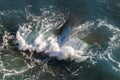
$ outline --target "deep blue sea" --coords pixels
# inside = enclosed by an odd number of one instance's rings
[[[0,80],[120,80],[120,0],[0,0]]]

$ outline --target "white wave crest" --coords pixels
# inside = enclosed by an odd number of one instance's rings
[[[31,15],[35,23],[31,22],[25,23],[21,25],[20,26],[16,34],[16,39],[17,39],[16,43],[18,44],[18,49],[23,51],[28,50],[31,52],[32,51],[34,51],[38,53],[41,52],[45,52],[43,53],[49,55],[49,57],[54,57],[58,59],[59,60],[67,60],[65,59],[75,60],[77,62],[86,60],[89,57],[87,56],[83,56],[84,54],[84,50],[88,45],[84,42],[76,37],[73,37],[71,33],[67,28],[66,31],[63,31],[68,33],[63,33],[60,37],[62,38],[57,38],[59,37],[54,34],[55,29],[56,29],[60,26],[56,27],[60,22],[63,22],[64,18],[62,17],[63,15],[56,13],[52,13],[48,11],[47,10],[47,14],[45,10],[45,12],[43,12],[42,16],[39,16],[37,17],[33,15]],[[64,41],[62,44],[58,42],[61,41],[62,43],[62,39],[64,39]],[[50,15],[50,16],[47,15],[51,14]],[[65,36],[66,35],[68,36]]]

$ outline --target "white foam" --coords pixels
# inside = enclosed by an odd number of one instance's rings
[[[46,35],[41,35],[41,34],[34,39],[33,43],[28,44],[24,37],[20,35],[20,30],[21,32],[20,28],[17,32],[16,36],[17,40],[18,45],[19,43],[18,49],[21,50],[26,51],[24,50],[34,51],[39,52],[37,53],[44,51],[46,55],[47,53],[49,56],[50,57],[55,57],[59,60],[63,60],[64,58],[64,60],[70,58],[72,60],[76,60],[74,59],[78,60],[76,59],[81,58],[80,54],[81,56],[84,52],[83,50],[79,50],[79,51],[72,47],[72,45],[70,46],[66,44],[60,47],[59,45],[60,45],[57,41],[57,37],[50,37],[54,35],[52,35],[46,39],[44,39],[41,37]],[[70,44],[72,44],[68,42],[70,41],[66,42]],[[86,45],[87,44],[83,45],[86,46]]]
[[[69,28],[65,29],[61,35],[59,39],[58,36],[55,36],[54,31],[60,26],[56,27],[59,23],[63,22],[64,18],[62,18],[61,14],[51,13],[53,14],[51,18],[51,16],[44,16],[46,15],[46,12],[44,13],[41,15],[46,17],[44,17],[31,15],[33,20],[37,23],[34,24],[35,23],[32,24],[28,22],[29,23],[25,23],[20,26],[16,34],[16,36],[17,42],[19,46],[18,45],[19,50],[23,50],[35,51],[39,53],[40,52],[46,52],[44,53],[50,56],[48,57],[55,57],[59,60],[67,60],[65,59],[75,60],[77,62],[86,60],[89,57],[87,56],[83,56],[85,53],[85,49],[90,46],[79,38],[85,38],[91,32],[93,28],[96,23],[92,21],[87,21],[83,24],[82,24],[77,27],[73,28],[73,30],[67,30],[72,28]],[[113,36],[111,37],[110,38],[111,42],[110,43],[115,41],[118,35],[115,35],[116,33],[119,34],[120,30],[116,27],[110,24],[105,20],[104,20],[99,19],[95,21],[98,22],[96,28],[98,28],[102,26],[107,27],[112,32]],[[63,37],[64,39],[61,46],[61,43],[58,41],[62,41],[62,40]],[[95,56],[95,53],[91,53],[89,54]],[[51,12],[47,12],[47,15],[50,13]],[[37,26],[32,26],[33,24],[36,25]],[[35,30],[32,29],[35,28]]]
[[[16,43],[18,44],[18,49],[21,50],[26,51],[24,50],[29,50],[31,53],[31,51],[35,51],[39,53],[39,52],[43,52],[48,55],[50,56],[48,57],[56,57],[56,59],[61,60],[67,60],[65,59],[75,60],[77,62],[85,60],[87,58],[82,58],[85,56],[81,56],[84,54],[84,50],[88,45],[84,42],[76,37],[74,36],[73,38],[72,34],[66,36],[64,38],[67,38],[65,42],[65,44],[64,42],[62,46],[58,41],[59,40],[57,36],[55,36],[54,32],[56,28],[56,26],[60,24],[57,23],[60,23],[60,19],[63,23],[63,19],[61,15],[62,14],[51,13],[53,14],[51,18],[51,16],[46,16],[44,15],[48,14],[47,15],[51,12],[47,11],[47,12],[48,13],[44,12],[43,11],[42,17],[40,16],[37,17],[33,15],[31,15],[33,19],[36,23],[34,24],[37,26],[32,26],[32,24],[28,23],[30,22],[26,23],[25,23],[21,25],[20,26],[16,34],[16,39],[17,39]],[[60,36],[64,36],[64,34],[63,34]],[[44,16],[45,16],[44,18],[43,16]],[[66,35],[66,32],[65,34]]]

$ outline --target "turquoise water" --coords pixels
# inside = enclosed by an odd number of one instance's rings
[[[0,0],[0,80],[120,80],[120,14],[119,16],[120,10],[120,0]],[[83,51],[85,53],[79,55],[79,51]],[[44,49],[44,45],[47,45],[47,49],[48,50]],[[23,43],[21,38],[19,37],[23,37]],[[74,49],[74,53],[72,53],[72,49]],[[45,52],[49,52],[46,56]],[[49,45],[51,50],[49,50],[48,45]],[[41,46],[37,49],[36,46]],[[39,42],[34,43],[35,40]],[[55,43],[54,40],[58,40]],[[70,46],[67,49],[66,46]],[[76,57],[78,53],[79,57]],[[20,31],[20,36],[18,35]],[[51,43],[53,39],[53,44]],[[60,48],[60,50],[57,49]]]

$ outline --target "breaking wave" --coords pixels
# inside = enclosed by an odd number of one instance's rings
[[[31,21],[27,23],[23,23],[22,26],[21,24],[16,34],[16,39],[17,39],[16,43],[18,43],[18,46],[19,50],[26,51],[24,50],[34,51],[38,53],[42,52],[50,57],[54,57],[58,59],[59,60],[63,60],[68,59],[75,60],[77,62],[85,60],[88,56],[81,56],[85,54],[85,50],[88,46],[88,44],[83,41],[73,34],[76,32],[69,26],[63,30],[61,34],[56,36],[55,31],[61,27],[60,25],[64,25],[63,24],[65,21],[64,14],[56,12],[51,12],[48,10],[44,10],[41,16],[29,15],[27,17],[32,20]]]
[[[19,28],[16,34],[16,39],[18,40],[16,42],[18,44],[18,49],[24,51],[28,50],[29,52],[36,52],[40,54],[45,54],[45,55],[48,55],[49,57],[52,57],[58,59],[58,60],[75,60],[77,62],[85,61],[87,59],[106,59],[106,55],[108,55],[107,59],[109,58],[110,59],[110,52],[112,55],[115,55],[113,53],[114,50],[113,50],[113,46],[115,46],[116,41],[119,41],[119,36],[118,36],[120,32],[120,30],[115,25],[111,25],[107,20],[98,19],[94,21],[86,21],[85,23],[79,25],[79,24],[76,26],[76,25],[70,25],[70,23],[68,23],[67,25],[66,24],[64,30],[61,31],[61,32],[58,29],[60,29],[61,27],[64,27],[63,25],[64,25],[64,23],[67,21],[68,18],[65,17],[65,16],[69,16],[69,14],[64,14],[61,12],[60,11],[51,11],[46,9],[41,9],[42,10],[42,15],[41,16],[36,16],[32,14],[27,14],[27,18],[29,22],[23,23],[23,24],[19,25]],[[60,34],[58,35],[58,34],[56,34],[56,32],[59,33],[60,32]],[[113,50],[113,51],[109,51],[109,50]],[[112,41],[114,39],[115,41]]]
[[[37,80],[41,79],[46,80],[44,79],[57,80],[75,80],[73,79],[80,80],[78,79],[85,80],[90,80],[88,79],[96,80],[100,80],[98,79],[105,80],[107,79],[112,80],[120,80],[120,41],[119,12],[120,7],[119,0],[113,1],[115,0],[95,0],[91,1],[87,0],[59,0],[61,1],[53,0],[38,0],[32,1],[25,0],[21,1],[15,0],[11,1],[7,0],[1,0],[0,3],[0,43],[0,79],[7,80],[13,80],[17,79],[22,80]]]
[[[70,13],[66,14],[61,13],[63,12],[46,9],[41,9],[42,13],[41,16],[37,16],[32,14],[28,12],[26,12],[26,20],[24,23],[20,23],[19,26],[19,27],[16,33],[16,36],[10,34],[10,33],[6,31],[3,33],[3,42],[1,48],[1,52],[6,46],[8,50],[9,48],[9,39],[11,39],[16,38],[15,43],[19,44],[18,45],[17,47],[20,51],[24,51],[20,53],[22,53],[26,60],[22,60],[26,63],[27,67],[23,70],[8,70],[3,66],[2,65],[3,70],[1,71],[5,73],[3,77],[3,80],[6,76],[10,76],[18,74],[24,73],[30,69],[34,67],[36,62],[40,63],[42,62],[38,59],[35,59],[34,56],[34,51],[38,58],[40,56],[37,54],[43,54],[47,56],[49,56],[48,60],[52,58],[56,58],[58,60],[69,60],[77,62],[88,61],[93,64],[98,62],[99,60],[103,60],[107,62],[115,72],[120,72],[119,67],[120,69],[120,61],[119,57],[120,43],[120,38],[119,33],[120,35],[120,29],[116,26],[111,24],[106,20],[99,19],[86,21],[84,23],[76,25],[73,25],[71,28],[71,23],[67,22],[69,23],[66,25],[64,25],[68,18],[65,17],[70,15],[68,14]],[[25,61],[28,59],[32,60],[34,57],[34,61],[29,64]],[[64,29],[60,31],[61,28],[64,27]],[[11,49],[10,50],[11,52],[15,52]],[[26,53],[26,51],[29,51],[29,53]],[[77,71],[74,73],[77,74]],[[21,14],[23,14],[22,11]]]

